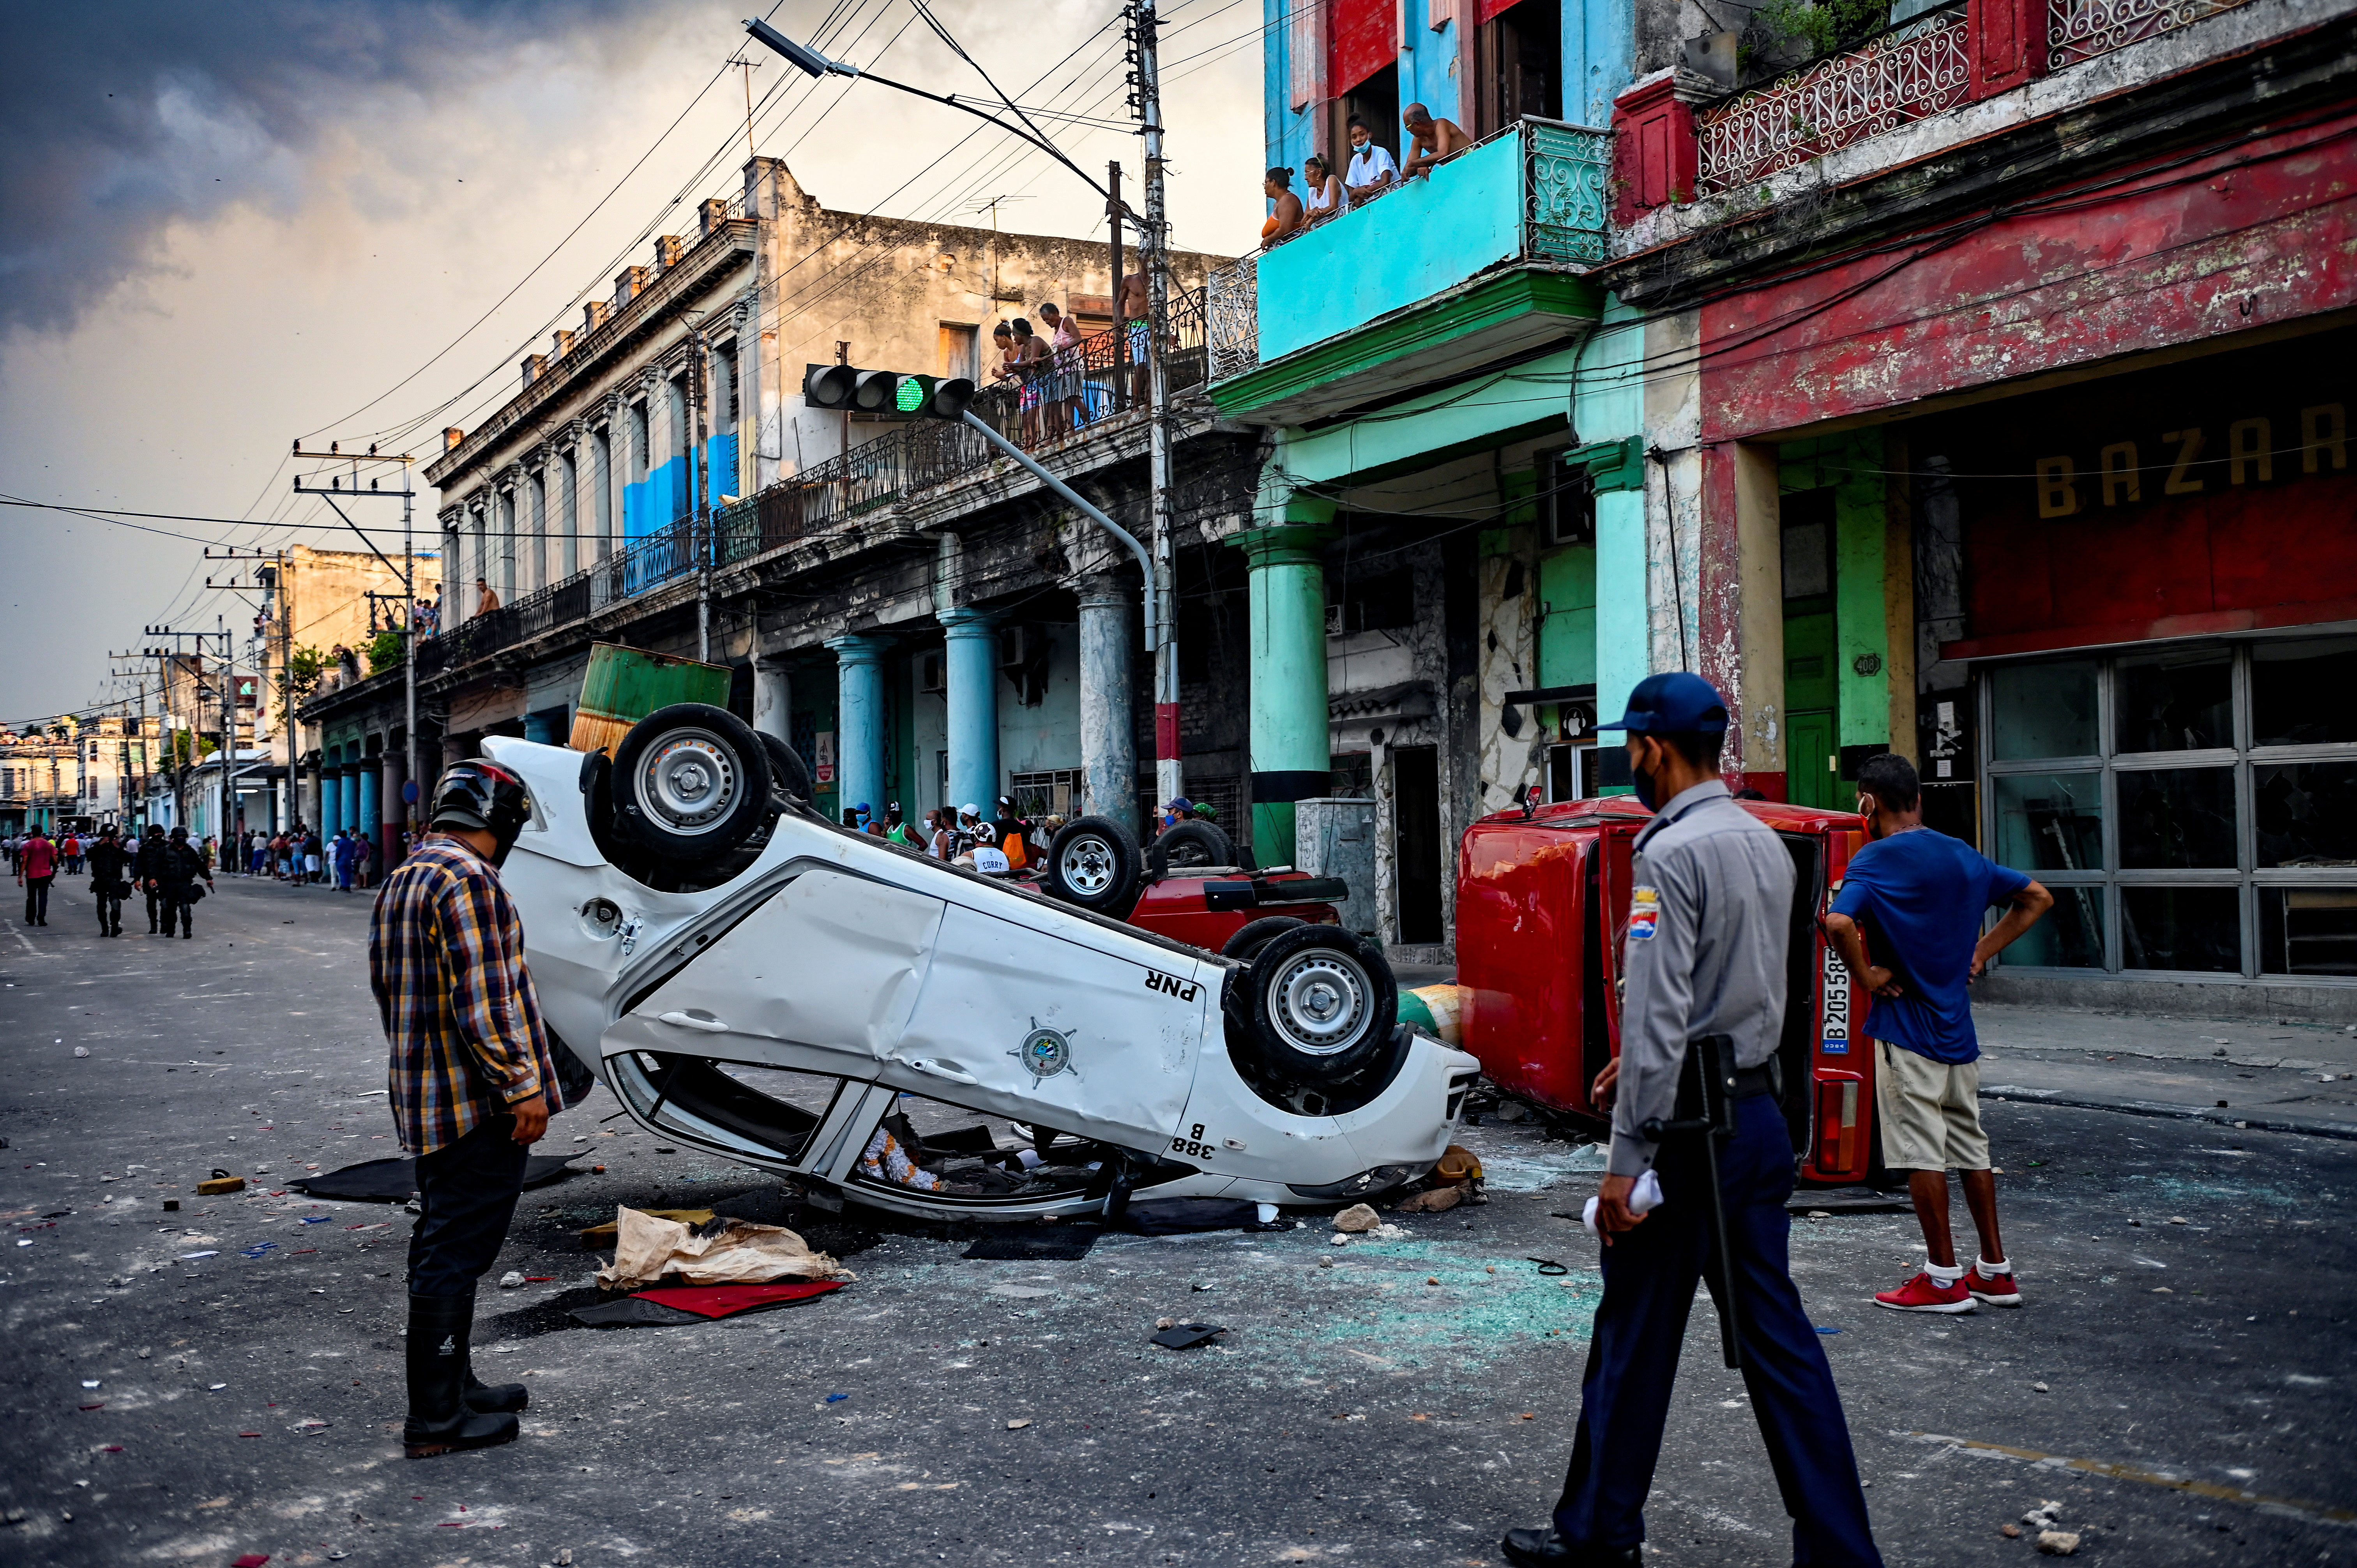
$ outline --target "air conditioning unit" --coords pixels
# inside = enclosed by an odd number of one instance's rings
[[[1033,661],[1039,650],[1039,633],[1036,628],[1020,624],[1004,626],[999,632],[1000,669],[1011,671],[1022,669]]]
[[[946,688],[944,654],[939,651],[923,653],[919,661],[919,691],[925,693],[943,693]]]

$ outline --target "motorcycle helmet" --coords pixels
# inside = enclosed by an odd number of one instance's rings
[[[457,764],[446,770],[435,787],[429,825],[434,828],[453,827],[490,832],[496,844],[490,861],[495,867],[502,865],[516,838],[532,814],[532,803],[525,784],[514,773],[485,758],[472,758]]]

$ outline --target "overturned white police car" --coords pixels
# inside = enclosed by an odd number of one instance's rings
[[[1084,907],[1106,886],[1088,871],[1111,850],[1136,865],[1135,846],[1117,822],[1083,817],[1048,847],[1049,897],[829,823],[806,806],[810,780],[799,757],[720,709],[684,703],[640,720],[612,757],[508,738],[486,741],[489,755],[527,782],[534,809],[502,872],[524,921],[530,962],[549,1026],[611,1088],[636,1122],[669,1140],[791,1176],[817,1193],[929,1218],[1117,1214],[1134,1193],[1315,1206],[1372,1196],[1423,1175],[1446,1150],[1478,1061],[1395,1021],[1397,986],[1375,946],[1334,926],[1297,925],[1276,932],[1241,961],[1148,934]]]

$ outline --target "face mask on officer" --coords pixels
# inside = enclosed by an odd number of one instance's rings
[[[1647,770],[1640,759],[1640,747],[1643,743],[1633,736],[1630,750],[1631,779],[1637,799],[1648,811],[1657,811],[1662,803],[1662,798],[1655,774]],[[1658,740],[1652,743],[1651,754],[1657,766],[1667,747]]]

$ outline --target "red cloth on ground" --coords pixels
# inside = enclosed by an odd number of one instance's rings
[[[843,1281],[816,1281],[748,1284],[655,1287],[633,1294],[635,1298],[679,1309],[707,1318],[718,1318],[776,1303],[805,1299],[839,1289]]]

